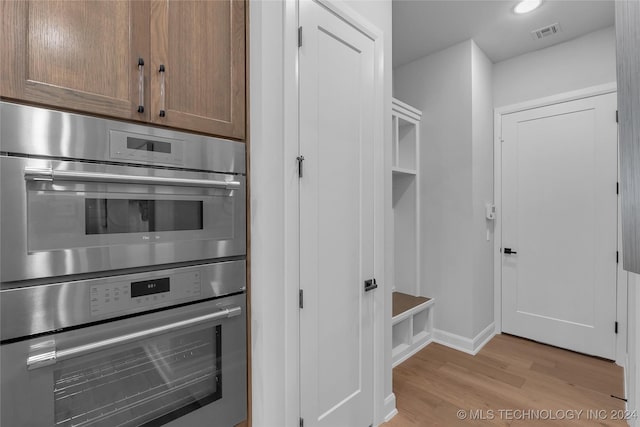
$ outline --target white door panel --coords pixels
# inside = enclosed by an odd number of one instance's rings
[[[374,42],[316,2],[300,1],[300,23],[303,29],[303,45],[300,49],[300,154],[304,156],[303,175],[300,181],[300,241],[301,288],[304,292],[304,308],[300,311],[301,413],[306,426],[349,427],[366,427],[373,423],[373,334],[372,325],[373,295],[364,291],[364,281],[373,277],[374,200],[373,195],[373,156]]]
[[[611,359],[615,359],[616,279],[617,219],[617,133],[615,121],[616,95],[608,94],[505,115],[502,121],[502,177],[503,223],[502,246],[512,249],[518,254],[503,254],[502,294],[503,298],[503,331],[566,348]]]

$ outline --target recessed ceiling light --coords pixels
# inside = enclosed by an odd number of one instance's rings
[[[517,14],[524,14],[530,12],[534,10],[540,6],[542,2],[542,0],[522,0],[515,6],[514,11]]]

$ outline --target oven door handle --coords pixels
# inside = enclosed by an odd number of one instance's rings
[[[44,181],[51,182],[60,181],[83,182],[97,182],[127,184],[162,185],[189,187],[208,187],[221,188],[230,190],[239,188],[242,184],[238,181],[224,181],[200,179],[175,178],[151,176],[126,175],[103,173],[59,170],[54,170],[50,168],[25,167],[24,172],[24,178],[28,181]]]
[[[38,352],[34,354],[30,354],[27,360],[27,369],[30,370],[55,364],[56,362],[80,356],[85,354],[103,350],[112,347],[129,343],[176,330],[192,327],[208,322],[229,318],[241,315],[243,309],[239,306],[235,306],[212,313],[140,331],[65,349],[57,350],[54,341],[48,341],[46,346],[38,346]]]

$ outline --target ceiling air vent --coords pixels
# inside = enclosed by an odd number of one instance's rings
[[[553,35],[561,31],[560,25],[557,23],[555,23],[550,25],[531,31],[532,39],[542,39]]]

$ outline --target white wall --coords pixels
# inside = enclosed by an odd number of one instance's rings
[[[297,268],[296,264],[297,184],[295,156],[297,151],[297,69],[294,62],[297,52],[297,4],[296,0],[278,1],[253,1],[249,3],[250,23],[250,205],[251,251],[250,255],[252,336],[252,414],[254,427],[280,427],[297,425],[299,413],[298,347]],[[345,4],[384,33],[383,60],[379,67],[384,83],[384,104],[377,107],[384,110],[384,140],[391,139],[391,0],[354,1]],[[387,270],[380,290],[385,297],[377,299],[376,311],[380,316],[375,330],[384,329],[384,342],[376,342],[375,356],[384,369],[374,380],[381,391],[376,397],[375,419],[378,424],[386,414],[383,403],[391,395],[391,288],[383,285],[391,281]],[[390,173],[385,182],[385,194],[375,195],[390,201]],[[390,152],[385,157],[390,170]]]
[[[420,150],[421,174],[421,217],[422,294],[435,299],[434,326],[437,330],[470,340],[493,322],[493,298],[492,243],[486,241],[486,223],[484,219],[484,202],[492,200],[492,114],[491,63],[473,41],[469,40],[394,69],[394,97],[422,110]]]
[[[250,24],[250,205],[251,251],[250,255],[251,287],[252,408],[253,425],[259,427],[292,425],[286,414],[285,380],[287,357],[285,350],[285,222],[286,218],[284,184],[284,101],[283,72],[284,4],[280,2],[263,2],[253,1],[249,4]]]
[[[468,240],[471,230],[472,201],[471,102],[471,41],[466,41],[452,47],[394,69],[394,97],[423,111],[420,130],[421,194],[421,262],[422,295],[435,298],[434,327],[458,335],[470,337],[472,333],[471,300],[470,284],[472,279],[470,266],[471,250]]]
[[[493,264],[494,260],[493,247],[493,221],[486,220],[485,204],[493,201],[493,112],[492,79],[493,64],[476,43],[472,41],[471,45],[472,113],[472,187],[473,202],[472,239],[474,246],[473,251],[473,301],[472,305],[473,321],[472,337],[476,336],[494,321],[494,279]]]
[[[607,83],[616,81],[615,32],[612,26],[554,46],[526,54],[494,64],[493,70],[494,106],[499,107]]]
[[[636,411],[639,418],[631,419],[630,422],[631,427],[640,427],[640,275],[629,273],[628,302],[628,364],[625,369],[627,389],[627,407],[629,411]]]

